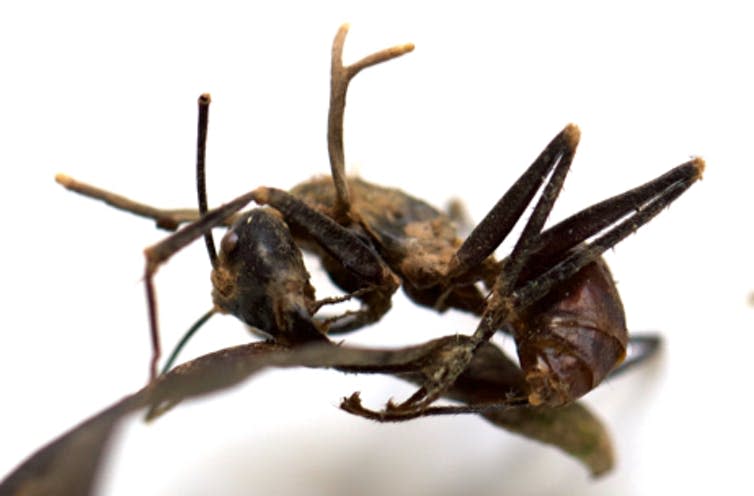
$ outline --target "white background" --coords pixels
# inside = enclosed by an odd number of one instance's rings
[[[429,3],[277,2],[275,7],[227,2],[130,2],[108,7],[102,2],[3,2],[0,8],[0,112],[3,322],[0,334],[0,473],[7,473],[26,456],[79,421],[144,384],[150,352],[142,284],[142,249],[164,236],[150,224],[62,190],[52,179],[59,171],[155,205],[173,207],[194,205],[195,99],[202,92],[212,92],[208,182],[210,203],[216,204],[261,184],[286,188],[328,169],[325,141],[330,42],[340,22],[353,26],[346,45],[346,61],[396,43],[415,42],[416,52],[358,75],[349,94],[345,139],[348,168],[373,182],[400,187],[437,205],[459,196],[477,221],[559,129],[571,121],[581,126],[582,142],[554,219],[645,181],[698,154],[708,162],[705,178],[655,221],[606,255],[620,287],[632,330],[660,330],[667,343],[663,356],[648,367],[602,386],[585,399],[612,431],[619,464],[611,474],[594,482],[578,464],[556,450],[514,436],[471,416],[416,421],[400,425],[375,425],[337,410],[338,399],[358,388],[372,407],[411,390],[389,380],[306,370],[266,373],[231,393],[182,406],[151,426],[134,420],[126,424],[100,490],[105,494],[410,494],[616,494],[751,493],[751,389],[754,310],[746,303],[754,286],[750,230],[754,99],[752,14],[734,2],[662,4],[635,0],[620,8],[597,2],[541,3]],[[164,343],[168,347],[210,305],[209,264],[199,242],[162,268],[157,278]],[[348,339],[350,343],[401,344],[474,329],[473,318],[451,313],[441,317],[415,307],[398,294],[393,311],[379,324]],[[184,358],[248,341],[248,333],[231,318],[215,318],[191,345]],[[311,268],[322,297],[328,290],[315,263]]]

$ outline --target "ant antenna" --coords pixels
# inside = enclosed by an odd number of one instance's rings
[[[204,217],[208,210],[205,169],[206,147],[208,128],[209,106],[211,102],[210,93],[202,93],[198,99],[197,151],[196,160],[196,181],[199,213],[200,217]],[[198,330],[215,312],[214,308],[200,317],[187,331],[175,347],[162,370],[161,375],[167,373],[172,367],[178,355],[190,339]],[[205,242],[212,267],[216,267],[217,261],[217,254],[211,228],[204,233]]]
[[[185,347],[186,343],[190,340],[203,324],[207,322],[211,316],[215,314],[216,310],[213,308],[200,317],[187,331],[172,351],[166,363],[160,373],[160,375],[164,375],[171,369],[177,358],[181,350]]]
[[[211,100],[209,93],[203,93],[198,99],[198,122],[197,143],[196,176],[197,189],[199,212],[201,218],[208,212],[206,189],[205,170],[206,145],[208,126],[208,121],[209,107]],[[207,251],[213,268],[217,265],[217,254],[211,229],[208,229],[204,234],[205,243],[207,247]]]
[[[196,178],[199,214],[203,218],[208,210],[205,173],[206,146],[208,127],[209,106],[211,102],[210,93],[202,93],[198,99],[197,151],[196,160]],[[207,312],[194,323],[184,335],[175,347],[163,368],[160,375],[167,373],[172,367],[178,355],[189,340],[208,319],[215,313],[215,308]],[[211,228],[204,233],[204,238],[211,264],[216,268],[217,260],[217,254]]]

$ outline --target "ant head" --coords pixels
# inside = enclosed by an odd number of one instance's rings
[[[213,301],[219,311],[232,314],[250,326],[270,336],[282,344],[291,344],[322,336],[316,329],[310,317],[314,304],[314,290],[309,281],[309,275],[304,266],[301,253],[285,223],[274,210],[267,208],[256,208],[243,215],[235,222],[222,239],[217,260],[211,276],[213,287]]]

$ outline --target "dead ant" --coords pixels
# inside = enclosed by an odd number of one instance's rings
[[[378,320],[390,309],[391,296],[400,284],[413,302],[442,311],[452,307],[482,316],[474,335],[427,362],[424,384],[409,400],[376,413],[362,407],[356,394],[343,402],[345,410],[379,420],[401,420],[420,416],[462,374],[476,352],[498,329],[513,335],[528,389],[523,399],[526,404],[555,406],[569,403],[595,387],[624,359],[629,341],[622,304],[602,253],[645,224],[700,178],[705,163],[697,157],[647,183],[585,209],[550,228],[542,230],[573,159],[580,136],[578,128],[570,123],[556,136],[464,241],[459,239],[449,216],[406,193],[346,176],[342,132],[347,86],[359,70],[410,52],[414,45],[402,45],[377,52],[351,65],[342,66],[342,51],[348,27],[344,24],[334,38],[328,134],[331,177],[309,180],[288,191],[260,187],[208,212],[204,183],[204,162],[209,96],[199,98],[197,164],[198,212],[155,209],[60,175],[56,179],[65,187],[157,221],[158,226],[173,229],[183,222],[194,221],[146,250],[145,277],[153,344],[150,378],[154,378],[160,352],[153,276],[160,265],[192,241],[204,235],[211,261],[214,309],[203,318],[215,312],[231,313],[280,344],[291,346],[328,340],[327,335],[355,330]],[[317,301],[302,261],[300,247],[318,255],[329,276],[347,295]],[[510,255],[498,263],[492,253],[508,235],[540,188],[539,199]],[[314,316],[321,306],[354,297],[363,304],[359,310],[327,319]],[[210,229],[233,220],[216,253]],[[266,207],[236,214],[251,201]],[[489,295],[478,286],[481,281]]]

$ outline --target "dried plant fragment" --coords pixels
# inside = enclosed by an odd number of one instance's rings
[[[390,374],[408,380],[421,381],[423,367],[462,337],[450,336],[418,346],[396,349],[370,349],[318,344],[292,349],[269,343],[256,343],[225,349],[182,364],[139,391],[124,398],[112,406],[82,423],[35,453],[24,462],[0,484],[0,494],[18,495],[73,494],[81,495],[90,494],[111,435],[118,422],[129,414],[148,409],[150,419],[154,419],[186,399],[197,398],[233,387],[266,367],[292,367],[331,368],[349,372]],[[488,406],[491,402],[508,399],[522,383],[521,371],[498,348],[486,344],[447,397],[466,403],[470,406],[484,404],[482,414],[492,422],[512,431],[561,448],[586,464],[592,473],[600,473],[610,467],[612,456],[606,433],[599,422],[582,407],[575,405],[561,409],[504,408],[501,412]]]

